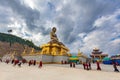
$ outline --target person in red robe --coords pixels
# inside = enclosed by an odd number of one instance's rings
[[[39,68],[42,68],[42,61],[40,61],[39,66]]]
[[[31,65],[34,65],[34,60],[31,60]]]
[[[62,59],[61,64],[63,64],[63,60]]]
[[[87,70],[89,70],[89,66],[87,62],[85,63],[86,69]]]
[[[15,60],[13,59],[11,62],[11,64],[13,64]]]
[[[84,71],[86,68],[85,62],[84,61],[83,65]]]
[[[19,60],[15,60],[14,62],[14,66],[19,63]]]
[[[36,65],[36,61],[35,59],[33,65],[35,66]]]
[[[27,62],[26,59],[23,59],[22,62],[24,64]]]
[[[65,64],[67,64],[67,61],[65,61]]]
[[[6,61],[7,65],[9,63],[9,59],[7,59]]]
[[[72,62],[70,62],[70,67],[72,67]]]
[[[73,67],[75,68],[75,63],[73,63]]]
[[[0,59],[0,62],[2,62],[2,59]]]
[[[100,64],[98,60],[96,63],[97,65],[97,70],[101,70]]]
[[[31,59],[28,63],[30,67],[32,63],[31,61]]]

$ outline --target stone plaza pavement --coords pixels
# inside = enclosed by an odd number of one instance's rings
[[[38,68],[38,65],[34,66],[28,66],[28,64],[25,64],[20,67],[16,66],[13,66],[13,64],[9,64],[3,63],[0,62],[0,80],[120,80],[120,72],[114,72],[113,70],[113,66],[111,65],[105,65],[101,64],[102,71],[97,71],[96,68],[96,64],[92,64],[92,70],[88,71],[87,70],[83,70],[83,66],[81,65],[76,65],[76,68],[70,68],[68,64],[67,65],[55,64],[43,64],[43,67],[42,68]],[[118,68],[120,71],[120,66]]]

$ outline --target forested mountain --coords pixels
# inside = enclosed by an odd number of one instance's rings
[[[37,50],[40,50],[40,48],[35,45],[34,44],[32,41],[26,40],[21,38],[14,35],[2,33],[0,33],[0,41],[5,42],[9,42],[10,43],[10,47],[13,43],[17,43],[21,44],[26,45],[33,48]]]
[[[25,39],[23,39],[14,35],[2,33],[0,33],[0,56],[4,56],[2,55],[9,53],[13,53],[15,50],[15,52],[20,54],[23,53],[24,49],[28,55],[32,50],[34,47],[34,51],[37,52],[38,52],[42,49],[41,48],[35,45],[34,44],[33,42]]]

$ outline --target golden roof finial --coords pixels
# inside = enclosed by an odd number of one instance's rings
[[[92,50],[98,50],[100,49],[96,47]]]
[[[78,50],[78,56],[82,56],[82,51],[81,53],[79,48]]]

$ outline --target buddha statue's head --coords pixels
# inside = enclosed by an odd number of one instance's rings
[[[56,28],[54,27],[53,26],[52,31],[55,33],[56,32]]]

